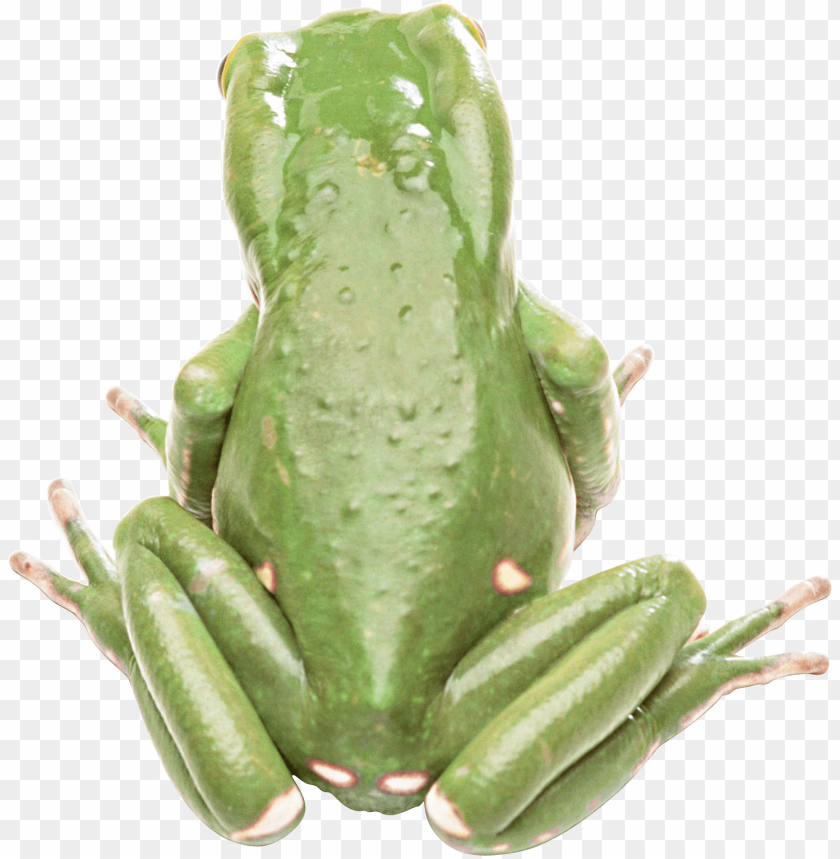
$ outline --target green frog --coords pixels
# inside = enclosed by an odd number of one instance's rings
[[[89,527],[70,484],[59,479],[49,487],[49,503],[85,575],[84,584],[63,578],[37,559],[16,552],[11,566],[83,621],[97,647],[128,676],[167,772],[195,813],[212,829],[235,842],[262,845],[286,836],[301,820],[305,805],[293,776],[328,791],[348,807],[394,814],[425,802],[428,821],[444,842],[464,852],[500,854],[541,844],[582,820],[624,786],[657,748],[732,689],[795,673],[826,671],[826,657],[802,653],[745,660],[732,654],[830,590],[826,579],[809,579],[766,607],[705,636],[705,594],[685,563],[666,555],[639,559],[560,590],[573,553],[619,486],[620,405],[652,360],[647,345],[631,351],[612,372],[605,348],[588,326],[542,298],[516,275],[511,211],[514,171],[510,128],[479,25],[446,4],[403,15],[361,9],[337,12],[293,32],[248,34],[223,59],[217,80],[226,105],[224,190],[254,305],[184,367],[175,382],[172,417],[166,423],[125,390],[109,391],[108,402],[162,458],[172,492],[138,504],[117,527],[114,562]]]

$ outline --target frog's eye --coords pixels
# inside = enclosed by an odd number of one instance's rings
[[[230,53],[229,51],[221,61],[218,67],[217,74],[217,84],[220,92],[223,98],[225,97],[225,93],[222,84],[222,79],[226,63]]]
[[[467,19],[474,29],[479,37],[483,47],[486,51],[487,45],[487,40],[486,35],[483,29],[479,23],[471,17],[467,17]]]

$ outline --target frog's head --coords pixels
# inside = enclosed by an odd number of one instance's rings
[[[277,282],[306,245],[307,222],[321,198],[333,206],[361,207],[359,195],[379,195],[383,207],[401,195],[434,194],[446,204],[453,224],[460,230],[471,267],[492,272],[513,267],[510,216],[513,175],[511,133],[502,100],[485,53],[486,41],[479,25],[450,6],[441,3],[403,16],[360,9],[329,14],[298,30],[284,33],[259,33],[243,36],[221,63],[217,77],[226,105],[224,183],[226,204],[239,234],[246,276],[257,296]]]

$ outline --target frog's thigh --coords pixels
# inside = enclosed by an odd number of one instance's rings
[[[231,667],[241,657],[245,638],[255,631],[263,640],[274,636],[277,648],[286,646],[282,634],[269,631],[257,621],[250,621],[252,629],[236,623],[236,610],[247,604],[248,594],[237,580],[247,572],[260,588],[248,566],[230,572],[239,556],[170,499],[151,499],[135,508],[116,530],[115,541],[126,625],[131,645],[143,679],[198,793],[211,811],[218,830],[232,840],[253,844],[268,843],[286,835],[302,818],[303,800],[280,754]],[[215,629],[212,635],[190,598],[207,596],[201,606],[206,615],[218,615],[216,623],[229,630]],[[264,660],[265,640],[254,641],[257,661]],[[225,597],[231,595],[233,606],[225,606]],[[232,652],[233,664],[225,656]]]
[[[474,835],[486,837],[503,831],[555,778],[613,732],[665,674],[676,655],[696,627],[705,607],[705,594],[684,563],[661,555],[619,566],[535,602],[512,617],[458,667],[444,694],[446,712],[441,713],[447,723],[485,725],[462,749],[427,795],[426,806],[430,821],[445,834],[466,841]],[[494,716],[481,720],[481,707]]]
[[[579,823],[612,797],[642,768],[659,746],[692,724],[723,696],[738,689],[798,674],[823,674],[828,668],[828,658],[817,653],[791,653],[751,658],[734,655],[746,645],[782,625],[797,612],[829,595],[831,588],[827,579],[816,577],[800,583],[763,608],[731,622],[706,637],[694,638],[679,652],[667,673],[649,694],[609,736],[553,779],[503,831],[487,832],[470,831],[458,806],[435,784],[426,800],[430,821],[446,843],[464,852],[495,855],[525,850],[549,840]]]
[[[166,461],[171,493],[185,509],[205,525],[212,526],[212,494],[225,435],[236,392],[252,350],[258,319],[258,310],[252,306],[226,331],[206,346],[181,369],[174,386],[172,411],[166,435]]]

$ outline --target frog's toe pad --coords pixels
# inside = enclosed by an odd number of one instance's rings
[[[464,840],[469,839],[473,833],[471,828],[465,823],[456,805],[441,791],[437,782],[432,787],[426,797],[425,802],[426,813],[430,821],[437,828],[453,837]]]
[[[831,583],[827,578],[816,576],[799,583],[782,594],[777,601],[782,607],[782,612],[772,628],[777,628],[783,624],[792,616],[804,608],[829,596],[831,592]]]
[[[235,842],[244,843],[259,841],[276,840],[280,837],[295,824],[304,808],[304,799],[297,785],[293,784],[285,791],[272,799],[256,820],[249,826],[231,833],[229,837]]]
[[[58,478],[50,484],[47,494],[49,507],[56,521],[62,529],[66,530],[67,524],[72,521],[85,520],[78,499],[72,486],[68,481],[62,478]]]

